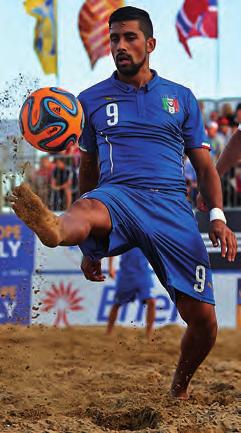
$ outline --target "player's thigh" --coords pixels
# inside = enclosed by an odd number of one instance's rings
[[[194,325],[206,328],[211,326],[216,328],[217,324],[215,309],[214,305],[210,303],[200,301],[180,291],[176,290],[176,305],[180,315],[185,322],[189,325]]]
[[[111,230],[112,226],[111,220],[109,212],[107,208],[103,203],[98,200],[94,199],[84,199],[80,198],[74,202],[68,210],[62,217],[68,219],[69,225],[73,224],[73,226],[85,227],[86,226],[93,235],[98,236],[105,236],[109,234]]]

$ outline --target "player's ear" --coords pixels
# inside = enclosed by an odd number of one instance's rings
[[[156,39],[151,37],[150,36],[147,40],[147,51],[149,54],[154,51],[154,50],[156,46]]]

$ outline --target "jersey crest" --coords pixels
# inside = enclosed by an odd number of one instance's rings
[[[162,100],[163,109],[166,111],[167,111],[172,114],[179,112],[179,106],[178,99],[176,98],[163,97]]]

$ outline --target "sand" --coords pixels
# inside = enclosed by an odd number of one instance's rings
[[[179,350],[179,344],[183,329],[176,326],[169,326],[157,329],[152,342],[146,343],[143,329],[134,329],[116,328],[112,337],[105,337],[103,327],[80,327],[60,329],[38,326],[26,327],[0,326],[1,345],[0,350],[1,391],[0,432],[43,433],[90,433],[113,432],[164,433],[208,433],[241,432],[241,330],[220,330],[215,348],[193,378],[190,391],[191,395],[189,401],[180,401],[169,397],[169,389]]]

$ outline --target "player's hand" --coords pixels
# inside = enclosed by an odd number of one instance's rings
[[[196,201],[197,209],[202,212],[206,212],[208,211],[208,207],[207,207],[203,197],[201,193],[199,192],[197,196]]]
[[[81,265],[81,269],[86,279],[91,281],[100,282],[105,280],[105,277],[102,272],[101,265],[101,260],[93,260],[89,257],[84,255],[82,261]]]
[[[234,261],[237,253],[237,241],[236,237],[233,232],[229,229],[223,221],[217,219],[210,222],[209,235],[210,240],[211,240],[214,247],[219,246],[219,241],[221,245],[221,255],[224,259],[226,257],[229,262]]]

